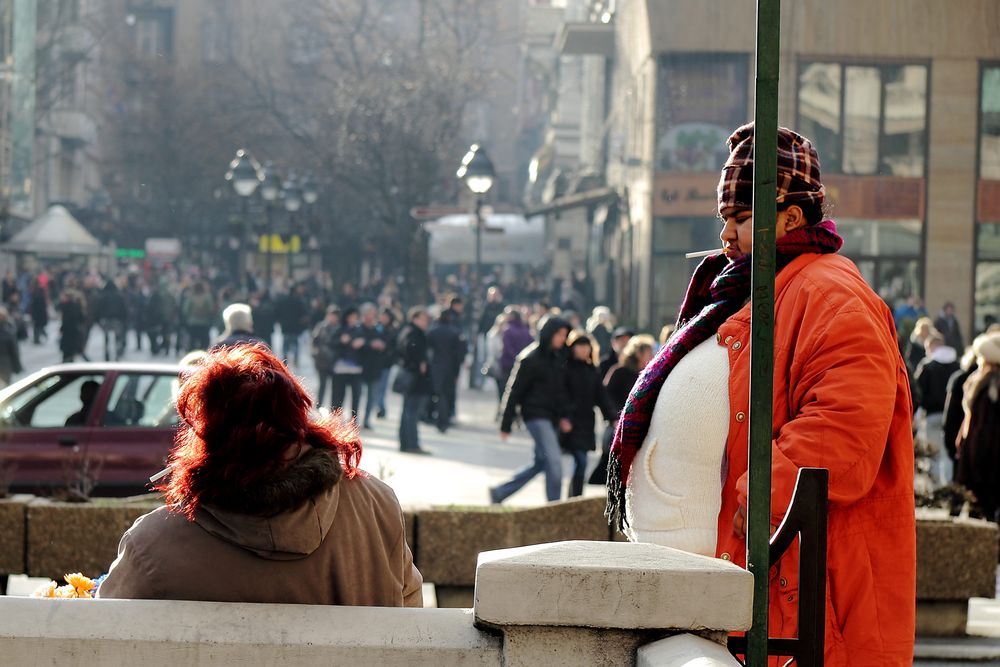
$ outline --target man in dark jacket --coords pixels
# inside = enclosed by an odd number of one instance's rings
[[[964,348],[964,344],[960,326],[955,314],[955,309],[954,304],[950,302],[946,302],[938,316],[934,322],[934,327],[944,338],[946,344],[958,352],[961,352]]]
[[[361,381],[365,389],[365,406],[363,423],[362,428],[371,429],[371,417],[377,406],[377,393],[378,385],[382,372],[385,367],[385,358],[388,348],[383,331],[377,320],[378,311],[374,303],[366,302],[360,308],[360,320],[355,333],[355,337],[364,340],[363,346],[357,352],[362,369]]]
[[[439,431],[443,434],[451,424],[451,419],[455,412],[458,376],[467,351],[467,344],[457,323],[453,318],[452,310],[444,310],[428,333],[427,338],[431,357],[430,372],[436,403],[434,407],[436,415],[436,424]]]
[[[282,355],[286,361],[292,361],[297,367],[299,359],[299,338],[308,325],[309,313],[309,307],[305,297],[305,286],[300,284],[290,293],[283,296],[277,303],[277,320],[282,330],[283,342]]]
[[[430,321],[426,308],[414,307],[409,312],[408,323],[400,333],[397,345],[399,357],[399,374],[393,388],[403,394],[403,407],[400,422],[399,433],[400,451],[416,454],[427,454],[431,453],[419,447],[418,423],[420,416],[425,410],[431,391],[431,384],[429,375],[428,348],[426,331]]]
[[[127,315],[127,302],[114,280],[108,279],[103,286],[97,304],[97,319],[104,333],[105,358],[107,361],[118,360],[122,357],[125,351],[125,335]]]
[[[567,321],[554,317],[549,319],[541,326],[538,342],[528,347],[519,355],[507,384],[503,401],[500,434],[502,441],[509,437],[515,415],[518,411],[534,441],[534,460],[532,464],[518,472],[507,482],[489,489],[492,503],[499,503],[520,489],[538,474],[544,471],[546,480],[546,496],[549,501],[559,500],[561,494],[562,466],[558,432],[569,433],[572,429],[570,418],[573,408],[566,384],[567,349],[566,342],[570,328]]]

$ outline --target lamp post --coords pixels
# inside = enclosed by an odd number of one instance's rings
[[[294,231],[295,223],[295,214],[301,209],[303,202],[303,188],[297,176],[292,171],[283,185],[282,194],[285,210],[289,213],[290,221],[289,227]],[[292,258],[288,255],[288,270],[289,276],[293,275],[292,266]]]
[[[235,191],[242,200],[242,217],[243,233],[240,240],[240,257],[238,261],[239,279],[240,283],[245,289],[248,285],[246,270],[246,260],[245,241],[249,198],[254,194],[262,180],[261,167],[246,149],[239,149],[231,162],[224,178],[232,184]]]
[[[282,185],[280,176],[271,163],[266,163],[263,170],[263,177],[260,188],[261,197],[265,202],[266,223],[265,228],[265,289],[269,296],[271,292],[273,276],[272,263],[273,211],[273,202],[281,195]]]
[[[491,189],[495,180],[495,169],[484,148],[474,143],[465,155],[456,174],[475,196],[474,220],[475,224],[475,267],[472,288],[469,293],[473,301],[471,330],[472,338],[472,366],[469,373],[469,388],[479,388],[479,377],[478,368],[479,360],[478,327],[479,313],[481,306],[480,292],[482,277],[482,234],[483,230],[482,203],[483,198]]]

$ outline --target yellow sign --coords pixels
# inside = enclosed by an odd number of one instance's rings
[[[271,234],[270,236],[262,235],[259,238],[259,253],[267,253],[269,244],[271,254],[298,254],[301,250],[301,238],[297,235],[292,235],[286,243],[280,234]]]

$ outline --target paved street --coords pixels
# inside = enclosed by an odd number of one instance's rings
[[[500,441],[495,420],[496,394],[491,382],[483,391],[469,390],[464,375],[459,388],[457,426],[442,435],[432,426],[420,424],[421,447],[433,452],[433,457],[399,453],[397,435],[402,400],[398,394],[388,394],[388,418],[374,421],[374,430],[361,432],[364,448],[362,467],[394,488],[402,505],[482,505],[488,503],[487,486],[501,482],[532,460],[532,444],[525,431],[516,431],[506,443]],[[40,346],[27,342],[21,345],[22,362],[27,373],[62,360],[58,348],[58,322],[50,326],[50,341]],[[544,476],[540,475],[505,503],[525,507],[545,502]],[[302,378],[311,392],[315,393],[317,381],[304,336],[301,363],[292,369]],[[93,360],[103,360],[103,335],[98,327],[94,327],[87,345],[87,354]],[[142,353],[135,352],[131,337],[125,361],[152,361],[148,348]],[[564,457],[564,493],[572,467],[569,457]],[[603,495],[603,487],[586,485],[584,495]],[[280,335],[275,335],[276,349],[281,349]],[[596,451],[591,458],[591,467],[596,463]]]

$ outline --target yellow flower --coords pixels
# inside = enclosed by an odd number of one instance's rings
[[[50,598],[55,597],[56,583],[53,581],[49,581],[48,583],[41,586],[32,593],[32,597],[41,598]]]
[[[81,573],[64,574],[64,578],[68,585],[72,587],[75,593],[72,597],[88,598],[92,597],[91,591],[95,588],[95,582]]]
[[[67,585],[61,586],[55,589],[55,593],[54,597],[59,598],[73,598],[77,597],[75,589],[71,585]]]

